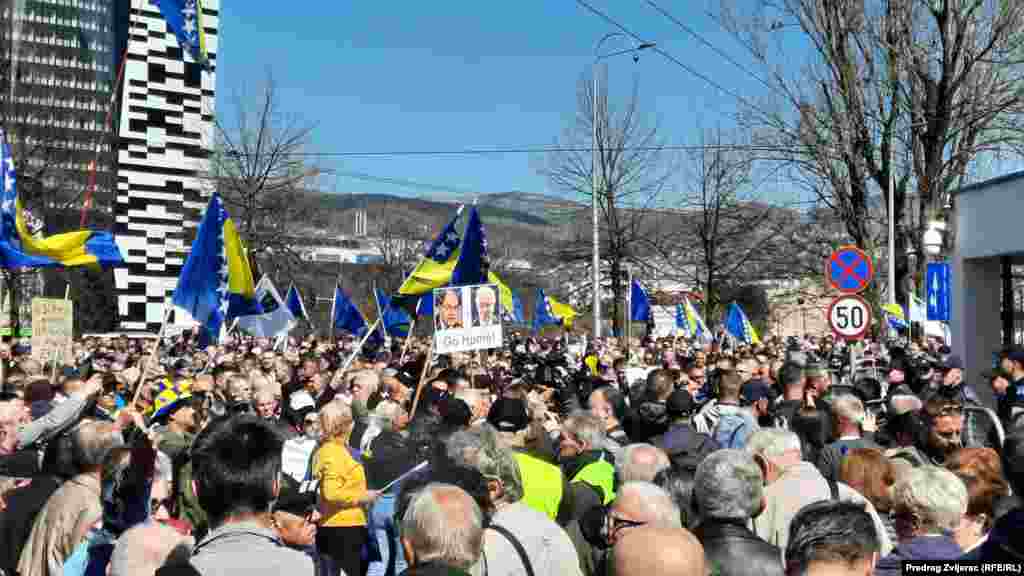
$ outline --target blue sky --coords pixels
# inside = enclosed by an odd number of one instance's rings
[[[517,2],[289,2],[222,0],[218,64],[219,114],[232,114],[233,94],[256,96],[270,70],[278,87],[282,110],[317,124],[311,149],[318,152],[372,152],[541,146],[554,144],[575,113],[577,81],[592,62],[595,42],[614,28],[572,0],[521,0]],[[612,98],[624,96],[637,79],[643,108],[670,144],[696,144],[701,128],[731,127],[736,101],[658,54],[646,52],[637,64],[627,55],[608,60]],[[321,164],[332,169],[483,193],[515,190],[557,194],[536,171],[536,154],[497,154],[482,156],[327,158]],[[644,2],[594,0],[593,5],[661,48],[732,91],[755,98],[766,89],[754,79],[729,64]],[[705,0],[663,1],[659,3],[715,45],[754,68],[742,50],[703,10]],[[451,196],[434,190],[359,180],[341,175],[329,183],[338,193],[367,192],[432,197]],[[791,200],[791,192],[772,191],[773,198]],[[607,49],[627,47],[610,40]]]

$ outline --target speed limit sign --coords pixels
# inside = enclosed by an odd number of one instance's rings
[[[872,310],[870,304],[860,296],[850,294],[837,297],[832,302],[829,308],[828,317],[830,326],[837,336],[850,340],[858,340],[864,337],[871,325]]]

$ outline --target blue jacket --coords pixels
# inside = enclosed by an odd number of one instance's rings
[[[900,576],[902,572],[902,562],[910,560],[949,560],[959,558],[963,553],[960,547],[951,537],[944,535],[917,536],[908,542],[899,544],[891,553],[878,561],[875,570],[876,576]]]

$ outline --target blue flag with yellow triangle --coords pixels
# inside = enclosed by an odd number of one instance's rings
[[[243,243],[232,220],[223,205],[218,194],[214,193],[211,197],[188,256],[180,274],[172,300],[173,304],[187,311],[205,330],[206,342],[218,341],[223,323],[239,316],[262,314],[263,310],[257,296],[250,262]]]

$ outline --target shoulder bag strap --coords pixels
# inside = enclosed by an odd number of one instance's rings
[[[836,480],[830,478],[826,478],[827,482],[828,482],[831,494],[831,498],[834,502],[839,500],[839,493],[838,484]]]
[[[502,526],[495,524],[491,524],[489,527],[503,536],[511,543],[520,557],[525,569],[526,575],[529,576],[535,576],[531,563],[524,548],[520,542],[512,533]]]

